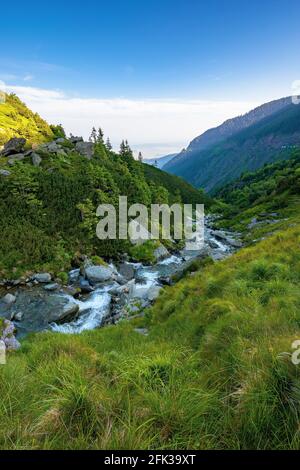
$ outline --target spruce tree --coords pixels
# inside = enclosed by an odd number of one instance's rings
[[[97,142],[97,134],[96,129],[94,126],[92,129],[91,135],[90,133],[89,141],[95,143]]]

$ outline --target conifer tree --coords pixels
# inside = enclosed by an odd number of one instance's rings
[[[112,149],[112,145],[110,141],[109,136],[106,140],[106,146],[107,150],[111,151]]]
[[[93,127],[89,138],[89,141],[95,143],[97,142],[97,134],[96,129],[97,128]]]

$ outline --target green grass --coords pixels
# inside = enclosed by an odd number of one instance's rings
[[[7,95],[5,97],[5,102],[0,104],[0,146],[13,137],[25,137],[30,144],[43,142],[51,140],[54,136],[50,126],[37,114],[28,109],[25,104],[21,102],[17,96],[13,94]]]
[[[300,227],[298,218],[297,226],[288,227],[256,245],[242,250],[225,261],[206,265],[198,272],[186,277],[175,286],[166,288],[143,319],[133,320],[74,336],[46,333],[33,335],[22,342],[22,350],[9,355],[8,364],[0,368],[0,448],[9,449],[188,449],[299,449],[300,376],[298,367],[291,363],[292,342],[300,337],[300,257],[299,253]],[[137,326],[149,327],[149,336],[142,336],[133,330]]]

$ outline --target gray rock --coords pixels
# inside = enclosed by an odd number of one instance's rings
[[[13,155],[8,158],[8,164],[11,166],[13,166],[16,162],[24,160],[25,157],[24,154],[18,153],[20,154],[17,154]]]
[[[83,142],[83,138],[78,136],[71,136],[69,140],[70,140],[71,143],[75,144],[79,142]]]
[[[218,249],[219,247],[219,246],[213,239],[209,239],[208,242],[209,246],[213,249]]]
[[[13,295],[9,293],[7,293],[2,299],[2,300],[5,304],[9,305],[13,304],[16,300],[16,297]]]
[[[79,282],[80,288],[82,293],[89,293],[93,291],[94,289],[90,284],[88,280],[87,280],[82,277],[80,277]]]
[[[39,154],[38,154],[34,152],[31,155],[32,163],[34,166],[39,167],[42,161],[42,159]]]
[[[67,303],[62,309],[57,309],[52,311],[48,318],[48,322],[51,323],[53,322],[58,323],[63,323],[68,322],[75,319],[78,315],[77,315],[79,311],[79,305],[75,303],[71,302]]]
[[[162,286],[158,286],[158,285],[150,288],[148,293],[147,297],[150,301],[154,301],[159,295],[160,292],[162,288]]]
[[[126,280],[130,280],[134,278],[135,276],[135,269],[133,265],[125,262],[119,265],[119,271],[120,275],[124,277]]]
[[[24,138],[17,138],[15,137],[11,139],[4,145],[4,149],[0,152],[2,156],[8,156],[12,154],[16,154],[22,151],[26,143],[26,139]]]
[[[154,251],[154,253],[153,253],[156,259],[156,261],[162,260],[170,256],[169,252],[161,243]]]
[[[75,147],[77,152],[89,159],[90,159],[93,157],[94,153],[94,144],[91,142],[84,142],[80,141],[76,143]]]
[[[33,276],[33,279],[39,283],[49,283],[51,280],[51,274],[47,273],[38,273]]]
[[[1,169],[0,171],[0,175],[5,177],[10,176],[11,172],[7,170]]]
[[[62,137],[60,138],[58,138],[54,141],[58,144],[63,144],[68,141],[67,140],[67,139]]]
[[[13,315],[13,319],[17,321],[22,321],[24,315],[22,311],[20,311],[18,312]]]
[[[108,266],[101,266],[91,265],[93,266],[89,266],[84,269],[85,275],[89,282],[93,284],[107,281],[112,279],[114,275],[114,272],[112,268]]]
[[[61,148],[56,142],[52,142],[48,144],[47,145],[46,149],[47,147],[48,152],[53,153],[57,153]]]
[[[45,284],[43,287],[44,290],[49,291],[53,291],[59,288],[60,287],[58,283],[51,283],[49,284]]]

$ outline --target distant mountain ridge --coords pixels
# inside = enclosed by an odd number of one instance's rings
[[[160,169],[164,168],[165,165],[177,155],[177,153],[173,153],[164,156],[160,156],[155,158],[148,159],[144,159],[143,162],[143,163],[147,163],[149,165],[155,166]]]
[[[207,131],[192,141],[186,150],[182,152],[165,165],[164,170],[182,177],[196,186],[212,191],[235,178],[239,177],[243,171],[259,169],[264,163],[275,161],[279,158],[287,158],[291,148],[300,145],[300,107],[292,104],[291,98],[283,98],[258,107],[243,116],[225,121],[222,125]]]

